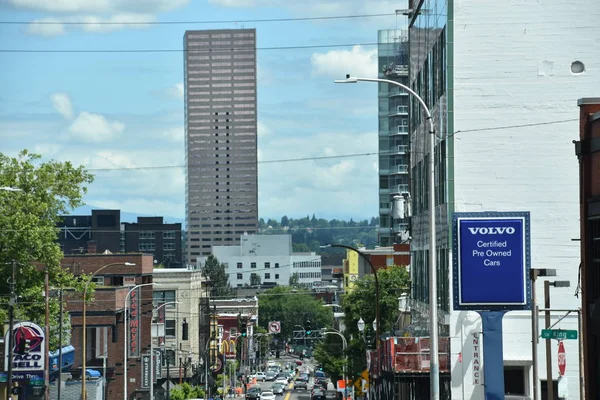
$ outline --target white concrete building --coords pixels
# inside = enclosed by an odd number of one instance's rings
[[[442,314],[441,335],[451,337],[450,369],[453,399],[484,399],[484,385],[473,378],[474,349],[471,335],[482,330],[478,313],[452,311],[452,237],[450,229],[454,212],[507,211],[531,211],[531,268],[549,268],[558,270],[553,280],[570,281],[571,288],[551,288],[551,308],[578,309],[581,305],[578,297],[579,235],[578,167],[574,159],[573,141],[578,137],[578,98],[599,96],[600,90],[600,55],[598,51],[600,10],[596,0],[568,1],[561,0],[493,2],[474,0],[422,0],[413,2],[410,23],[410,82],[431,110],[439,137],[436,148],[436,198],[439,297]],[[427,270],[429,240],[427,170],[430,138],[420,106],[413,100],[411,110],[411,194],[413,199],[412,242],[413,298],[426,306],[428,300]],[[546,375],[545,340],[540,340],[537,348],[539,359],[538,378],[532,375],[532,345],[531,312],[508,312],[503,323],[503,352],[506,388],[509,392],[533,397],[534,380],[539,378],[538,393],[545,394],[548,379],[558,380],[557,341],[551,343],[552,378]],[[569,399],[579,399],[580,377],[577,340],[565,340]],[[574,313],[561,320],[555,328],[578,330],[577,317]],[[543,308],[543,277],[537,280],[537,303]],[[554,324],[564,313],[553,313],[551,319]],[[539,320],[540,331],[545,325],[542,315]]]
[[[240,246],[213,246],[213,254],[220,262],[224,264],[229,275],[229,282],[232,287],[241,287],[245,285],[250,285],[253,273],[259,277],[261,284],[275,284],[283,286],[289,285],[290,277],[297,272],[298,276],[298,284],[302,286],[309,286],[315,281],[321,281],[321,261],[320,256],[314,253],[292,253],[291,235],[241,235]],[[202,267],[206,261],[207,257],[200,257],[197,264]]]
[[[164,303],[179,302],[175,304],[169,304],[153,312],[157,322],[164,322],[164,338],[154,338],[154,346],[163,346],[168,351],[172,352],[178,361],[180,356],[184,362],[191,361],[195,366],[200,360],[201,349],[199,328],[200,324],[200,298],[208,296],[204,283],[205,279],[199,269],[185,268],[177,269],[162,268],[153,270],[153,280],[156,284],[153,291],[153,301],[155,310]],[[187,340],[183,340],[183,321],[187,322],[188,336]],[[179,365],[172,365],[170,374],[179,373]],[[188,368],[188,377],[191,372]]]

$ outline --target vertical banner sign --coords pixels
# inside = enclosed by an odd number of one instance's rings
[[[151,380],[151,376],[152,372],[150,368],[150,360],[151,355],[149,354],[146,354],[142,355],[141,382],[141,387],[144,389],[148,389],[150,388]]]
[[[530,243],[529,212],[485,212],[483,213],[455,213],[453,223],[454,271],[453,278],[454,308],[458,310],[472,310],[476,311],[495,310],[528,310],[530,306],[530,284],[529,276],[530,264]]]
[[[130,293],[129,318],[129,358],[138,358],[140,355],[140,327],[141,329],[140,318],[141,314],[140,309],[140,289],[139,287],[134,290]]]
[[[7,332],[5,339],[5,366],[4,370],[8,371],[8,363],[12,362],[13,379],[16,381],[25,381],[29,379],[34,379],[33,376],[43,378],[43,373],[45,366],[44,350],[45,346],[44,342],[46,339],[44,335],[44,330],[39,326],[31,322],[23,322],[14,324],[12,332]],[[9,349],[8,345],[9,341],[9,334],[13,334],[13,355],[12,360],[8,359]],[[25,354],[18,354],[22,349]]]
[[[167,307],[161,306],[165,303],[159,303],[158,307],[160,307],[158,310],[158,318],[157,322],[160,323],[165,323],[166,312],[165,308]],[[165,342],[165,336],[159,336],[158,339],[158,345],[160,346],[164,346]]]
[[[482,357],[481,336],[479,332],[473,332],[471,335],[473,352],[472,363],[472,371],[473,385],[483,385],[483,378]]]
[[[154,349],[154,358],[155,356],[154,363],[154,370],[155,368],[154,375],[154,381],[155,383],[157,379],[161,379],[162,377],[162,351],[158,349]]]

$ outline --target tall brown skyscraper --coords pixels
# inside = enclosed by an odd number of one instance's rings
[[[209,255],[213,245],[234,245],[239,243],[240,234],[258,232],[257,145],[257,114],[256,29],[231,30],[212,30],[186,31],[184,38],[185,146],[186,164],[186,247],[187,263],[195,265],[198,257]]]

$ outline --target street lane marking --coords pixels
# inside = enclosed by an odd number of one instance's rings
[[[290,396],[291,396],[291,392],[287,392],[287,393],[284,400],[289,400]]]

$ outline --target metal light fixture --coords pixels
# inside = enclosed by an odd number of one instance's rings
[[[360,332],[364,332],[365,327],[365,323],[361,316],[361,318],[358,320],[357,325],[358,329]]]
[[[378,323],[377,319],[374,319],[372,323],[373,330],[376,331],[377,331],[377,327]]]

